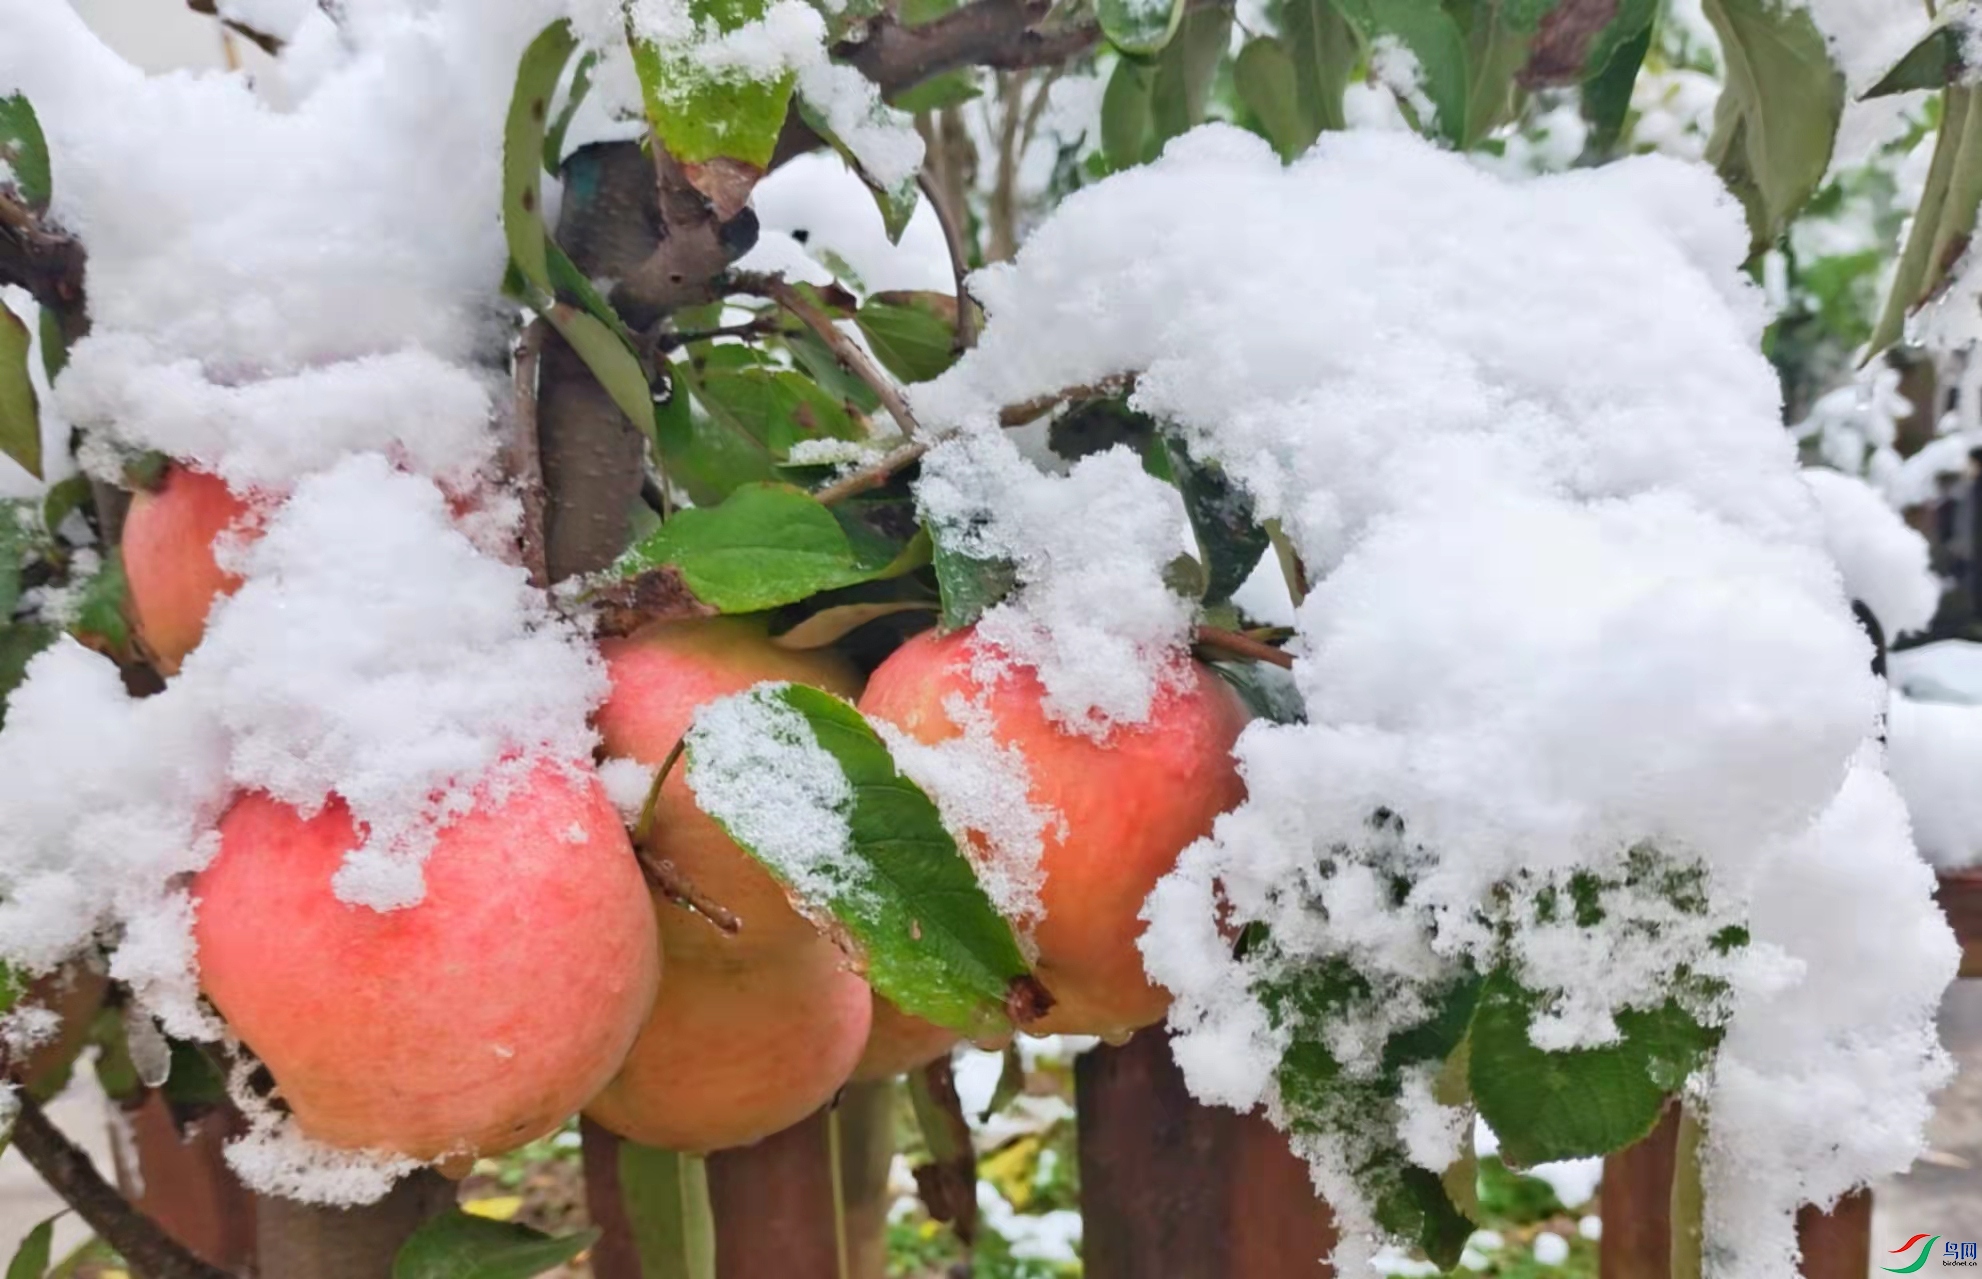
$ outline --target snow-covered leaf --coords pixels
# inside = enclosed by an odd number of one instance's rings
[[[1016,584],[1016,569],[1009,561],[977,558],[957,548],[939,529],[932,533],[932,563],[942,600],[941,623],[945,630],[953,630],[972,624],[988,609],[1009,594]]]
[[[1860,96],[1867,99],[1920,90],[1936,90],[1959,81],[1969,69],[1964,47],[1971,35],[1977,16],[1973,5],[1963,0],[1942,9],[1930,31],[1894,63],[1884,76]]]
[[[919,189],[914,174],[891,184],[882,181],[864,165],[854,151],[831,125],[823,113],[802,99],[799,103],[799,113],[805,124],[828,143],[869,190],[881,215],[885,231],[891,243],[898,243],[914,213],[919,197]]]
[[[1149,55],[1163,49],[1177,32],[1185,16],[1186,0],[1096,0],[1096,18],[1103,33],[1116,48],[1130,54]]]
[[[1705,0],[1705,12],[1720,39],[1727,71],[1706,156],[1746,208],[1756,250],[1771,244],[1820,184],[1829,164],[1845,97],[1844,75],[1833,63],[1823,36],[1807,9],[1766,0]]]
[[[1894,270],[1883,310],[1865,349],[1868,360],[1902,338],[1908,316],[1935,295],[1966,251],[1982,204],[1982,164],[1975,163],[1975,155],[1982,146],[1982,96],[1972,86],[1953,84],[1945,90],[1942,101],[1942,117],[1922,191],[1903,249]]]
[[[907,1013],[973,1036],[1038,1016],[1048,1003],[1029,970],[1010,925],[999,914],[927,794],[898,770],[886,744],[856,709],[828,692],[796,684],[765,684],[704,708],[686,737],[687,779],[700,804],[815,917],[830,917],[864,962],[864,973],[875,991]]]
[[[760,171],[768,167],[793,94],[794,76],[781,60],[762,70],[743,66],[711,67],[698,55],[704,35],[713,32],[718,40],[764,19],[769,8],[765,0],[686,0],[686,15],[696,34],[687,44],[665,47],[635,28],[632,40],[633,60],[648,117],[664,147],[685,166],[730,159]]]
[[[1196,462],[1181,441],[1169,436],[1158,437],[1170,477],[1181,494],[1196,538],[1207,581],[1203,600],[1208,606],[1225,602],[1247,580],[1269,546],[1269,535],[1254,517],[1251,500],[1215,467]]]
[[[36,212],[46,211],[52,194],[52,172],[46,142],[34,109],[24,95],[0,96],[0,175],[11,173],[12,182],[27,205]]]
[[[684,509],[630,549],[614,568],[627,577],[662,567],[673,567],[699,600],[724,613],[752,612],[796,602],[817,593],[898,574],[908,558],[903,547],[891,547],[892,555],[874,555],[871,547],[857,545],[831,510],[797,488],[773,483],[754,483],[738,488],[719,507]]]
[[[1482,1116],[1500,1138],[1503,1157],[1519,1166],[1612,1153],[1644,1137],[1656,1123],[1668,1097],[1678,1090],[1719,1038],[1673,1001],[1653,1011],[1628,1010],[1617,1014],[1620,1041],[1603,1047],[1548,1052],[1533,1046],[1529,1027],[1541,1001],[1503,970],[1492,975],[1483,987],[1471,1026],[1469,1080]]]
[[[599,1232],[594,1228],[557,1238],[516,1223],[496,1221],[452,1209],[422,1225],[400,1249],[394,1261],[391,1279],[530,1279],[568,1262],[597,1240]]]
[[[1466,39],[1457,21],[1435,0],[1342,0],[1341,12],[1369,48],[1377,49],[1390,42],[1408,56],[1408,70],[1414,83],[1409,87],[1431,107],[1434,119],[1416,121],[1420,131],[1456,143],[1468,136],[1467,106],[1470,81]]]

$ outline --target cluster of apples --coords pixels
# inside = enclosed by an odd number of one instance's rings
[[[309,817],[263,795],[242,796],[221,821],[221,853],[196,881],[198,961],[204,992],[268,1069],[304,1134],[332,1145],[440,1161],[501,1152],[552,1130],[576,1110],[638,1142],[696,1153],[751,1143],[808,1117],[851,1079],[887,1078],[948,1053],[958,1036],[900,1012],[871,992],[845,954],[792,907],[778,883],[699,809],[679,770],[658,794],[653,849],[741,922],[733,934],[649,891],[621,819],[590,772],[547,765],[446,828],[427,861],[427,898],[415,908],[382,914],[335,898],[330,880],[357,833],[338,801]],[[1020,671],[984,689],[972,677],[972,632],[926,633],[905,643],[865,680],[837,653],[785,651],[741,618],[661,623],[601,645],[612,688],[596,719],[606,753],[658,766],[705,704],[770,679],[806,683],[856,701],[861,711],[928,743],[958,734],[944,703],[958,693],[988,709],[994,738],[1024,751],[1035,803],[1064,819],[1044,847],[1036,974],[1057,1000],[1038,1032],[1123,1035],[1162,1018],[1168,997],[1146,979],[1137,946],[1142,901],[1184,848],[1243,795],[1229,752],[1247,715],[1217,675],[1197,665],[1143,725],[1098,741],[1063,732],[1046,716],[1038,683]],[[157,490],[135,498],[122,545],[137,628],[160,668],[171,673],[198,642],[211,604],[238,585],[214,558],[217,537],[252,535],[250,507],[209,474],[174,467]]]

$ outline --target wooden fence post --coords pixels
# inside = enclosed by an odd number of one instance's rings
[[[1189,1096],[1164,1031],[1150,1028],[1120,1048],[1100,1047],[1076,1059],[1077,1111],[1084,1224],[1083,1260],[1086,1279],[1234,1279],[1316,1279],[1333,1273],[1324,1261],[1336,1244],[1332,1216],[1316,1196],[1306,1166],[1289,1150],[1286,1139],[1261,1117],[1201,1105]]]

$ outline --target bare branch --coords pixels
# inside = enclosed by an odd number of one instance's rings
[[[33,295],[39,304],[56,312],[62,323],[64,340],[73,343],[87,327],[84,317],[84,279],[85,253],[79,241],[49,227],[7,188],[0,188],[0,284],[18,285]]]
[[[137,1271],[153,1279],[232,1279],[229,1275],[193,1254],[137,1209],[96,1170],[88,1155],[58,1130],[31,1096],[18,1094],[19,1110],[12,1129],[12,1144],[62,1200]]]
[[[869,387],[894,419],[905,436],[914,437],[920,433],[920,426],[899,387],[879,368],[862,348],[837,327],[831,319],[781,276],[755,273],[734,273],[731,278],[739,290],[770,298],[797,317],[821,339],[845,368]]]
[[[972,347],[975,338],[971,300],[967,291],[968,255],[958,211],[951,208],[946,195],[926,167],[918,176],[918,183],[941,227],[952,266],[957,307],[956,326],[956,349],[960,352]]]
[[[1061,63],[1092,48],[1101,37],[1098,27],[1089,23],[1050,33],[1037,29],[1052,7],[1049,0],[975,0],[934,21],[909,27],[888,13],[870,20],[863,37],[842,42],[833,52],[840,59],[856,67],[886,93],[896,92],[960,67],[978,65],[1007,70]]]
[[[880,486],[895,474],[924,455],[930,445],[925,440],[914,440],[897,447],[870,464],[847,474],[815,491],[813,496],[823,504],[830,505]]]
[[[214,17],[228,30],[250,41],[271,56],[280,56],[285,44],[281,39],[256,29],[245,23],[229,18],[220,17],[217,10],[216,0],[187,0],[188,7],[194,12]]]
[[[1125,394],[1134,388],[1135,374],[1122,374],[1103,379],[1097,383],[1072,386],[1008,406],[1001,410],[1000,424],[1008,428],[1022,426],[1038,419],[1064,403],[1109,398]]]

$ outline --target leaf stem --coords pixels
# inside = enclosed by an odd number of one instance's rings
[[[845,1176],[842,1160],[842,1109],[837,1103],[829,1108],[827,1119],[828,1157],[833,1208],[837,1269],[837,1279],[852,1279],[848,1234]]]
[[[1698,1104],[1682,1104],[1677,1137],[1670,1210],[1671,1232],[1671,1279],[1702,1279],[1704,1252],[1703,1221],[1704,1197],[1700,1158],[1705,1129]]]

